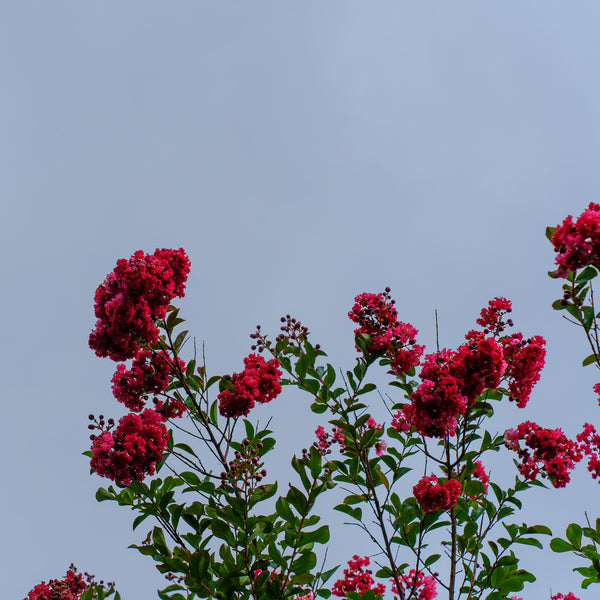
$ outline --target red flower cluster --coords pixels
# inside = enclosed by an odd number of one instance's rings
[[[495,336],[504,330],[506,325],[512,326],[512,322],[510,319],[505,323],[503,319],[504,315],[512,311],[512,302],[502,297],[497,297],[488,302],[488,307],[483,308],[480,312],[480,316],[476,321],[479,325],[485,328]]]
[[[190,268],[190,262],[183,249],[157,249],[153,255],[146,254],[142,251],[135,252],[130,259],[119,259],[115,268],[97,289],[95,296],[95,314],[98,319],[95,328],[90,335],[89,344],[99,357],[109,356],[112,360],[119,361],[135,357],[140,350],[140,342],[147,343],[155,342],[158,338],[158,330],[153,321],[165,317],[167,308],[174,297],[184,295],[185,284]]]
[[[600,268],[600,205],[591,202],[588,207],[574,223],[571,214],[564,220],[562,225],[558,225],[551,237],[551,241],[557,254],[556,261],[558,267],[556,274],[560,277],[566,278],[568,273],[589,265]]]
[[[94,471],[119,483],[126,486],[130,484],[131,480],[142,481],[146,475],[152,475],[155,471],[155,465],[161,458],[168,440],[168,433],[163,421],[163,417],[153,410],[147,409],[141,414],[130,413],[121,418],[114,432],[106,431],[95,437],[92,446],[92,453],[91,466]]]
[[[570,592],[565,595],[561,593],[556,594],[551,596],[550,600],[580,600],[579,598],[575,596],[572,592]]]
[[[234,389],[227,389],[218,394],[219,404],[219,411],[222,416],[232,418],[247,415],[257,402],[264,403],[271,401],[281,392],[279,362],[276,358],[265,362],[262,356],[251,353],[244,361],[245,369],[240,373],[235,373],[229,378],[232,382]]]
[[[444,483],[439,483],[437,477],[433,475],[423,477],[413,488],[413,494],[422,510],[426,513],[435,510],[450,510],[456,503],[461,492],[461,485],[457,480],[449,479]]]
[[[362,333],[370,336],[372,343],[372,351],[383,352],[391,362],[390,369],[397,375],[405,373],[418,364],[424,350],[424,346],[416,345],[415,339],[418,332],[412,325],[397,321],[397,311],[394,306],[395,302],[389,295],[390,288],[386,288],[384,293],[364,293],[355,297],[355,303],[348,315],[350,319],[359,325],[354,334]]]
[[[457,426],[457,416],[465,413],[467,406],[468,399],[462,392],[460,381],[449,374],[447,367],[447,360],[452,354],[447,350],[443,350],[439,353],[425,356],[424,368],[425,374],[421,373],[422,382],[411,395],[411,404],[405,405],[402,411],[404,419],[420,433],[425,436],[442,438],[454,434]],[[439,368],[437,373],[432,372],[438,366],[444,368]]]
[[[588,470],[591,474],[593,479],[600,477],[600,437],[593,425],[586,423],[582,432],[575,437],[580,444],[580,448],[584,454],[588,456]]]
[[[472,405],[477,397],[482,394],[485,389],[495,389],[499,385],[506,368],[503,351],[499,343],[491,337],[487,337],[481,332],[472,331],[466,334],[467,343],[460,346],[449,363],[449,371],[452,376],[459,380],[462,392],[468,399],[468,406]]]
[[[370,562],[368,557],[361,558],[357,555],[354,555],[352,560],[348,561],[349,568],[344,570],[344,578],[336,581],[332,589],[332,594],[341,597],[346,596],[348,592],[356,592],[361,594],[367,590],[371,590],[376,594],[383,594],[386,587],[382,584],[378,584],[374,587],[371,587],[374,583],[371,570],[367,569],[363,570],[363,567],[368,566]]]
[[[555,488],[565,487],[570,479],[569,473],[582,458],[582,453],[576,442],[568,439],[560,429],[545,429],[540,427],[535,423],[528,421],[521,424],[515,429],[505,431],[504,438],[505,444],[508,448],[517,452],[522,463],[517,467],[525,479],[535,480],[537,475],[541,471],[543,477],[548,477]],[[525,447],[520,447],[519,440],[525,440]]]
[[[32,589],[24,600],[78,600],[82,592],[86,590],[89,586],[83,579],[82,574],[78,574],[72,569],[67,572],[65,579],[60,580],[54,579],[49,581],[47,584],[43,581]]]
[[[504,356],[508,364],[505,374],[509,381],[508,386],[512,399],[516,400],[518,408],[524,408],[528,401],[533,387],[539,379],[541,370],[545,363],[545,339],[541,336],[537,336],[524,340],[522,333],[516,333],[500,339],[504,352]]]
[[[400,583],[401,591],[399,592],[392,578],[392,592],[399,595],[404,598],[412,593],[410,597],[416,600],[432,600],[437,596],[436,589],[436,583],[434,577],[426,575],[420,570],[416,571],[412,568],[408,575],[402,575],[398,578]]]
[[[166,390],[169,384],[169,375],[173,366],[172,361],[166,352],[156,353],[149,351],[141,350],[133,361],[131,370],[127,370],[126,364],[119,364],[112,379],[112,385],[113,394],[118,401],[123,403],[131,411],[140,412],[144,407],[149,394],[157,394]],[[185,367],[185,363],[179,359],[179,366],[183,371]]]
[[[467,342],[454,351],[447,349],[425,356],[420,374],[422,382],[411,394],[411,402],[395,415],[392,425],[397,430],[407,431],[412,425],[421,435],[441,438],[454,434],[458,422],[457,417],[464,414],[467,410],[486,389],[497,389],[503,378],[507,378],[509,391],[519,407],[525,407],[533,387],[538,380],[545,359],[544,338],[537,336],[524,341],[521,332],[498,339],[486,334],[492,330],[495,336],[513,321],[502,321],[504,313],[510,311],[511,303],[503,298],[495,298],[482,311],[478,323],[486,327],[486,332],[470,330],[465,337]]]

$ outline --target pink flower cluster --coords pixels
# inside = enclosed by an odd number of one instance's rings
[[[418,600],[433,600],[437,596],[435,579],[431,576],[425,575],[422,571],[411,569],[408,575],[402,575],[398,578],[401,588],[400,592],[392,579],[392,592],[399,595],[404,598],[412,592],[411,598]]]
[[[491,332],[495,336],[502,332],[507,325],[512,326],[512,320],[503,321],[504,314],[512,312],[512,305],[510,301],[502,297],[496,297],[488,303],[488,307],[483,308],[480,313],[480,317],[475,321],[480,325],[486,329],[485,333]]]
[[[418,364],[424,350],[423,346],[417,345],[415,339],[418,332],[412,325],[397,321],[397,311],[394,306],[395,302],[389,295],[390,288],[386,288],[384,293],[364,293],[356,296],[354,306],[348,314],[349,318],[360,326],[353,332],[369,335],[372,343],[372,350],[376,352],[383,352],[391,362],[390,368],[397,376],[405,373]]]
[[[591,202],[588,207],[574,223],[571,215],[564,219],[563,223],[557,226],[556,230],[551,237],[551,241],[557,254],[556,261],[558,267],[556,274],[560,277],[566,278],[568,273],[589,265],[600,268],[600,205]]]
[[[125,364],[118,364],[112,380],[114,397],[135,413],[144,410],[142,415],[129,414],[121,419],[115,431],[103,430],[99,436],[93,436],[91,467],[95,472],[128,486],[132,479],[142,481],[145,475],[154,473],[155,463],[161,458],[168,437],[163,421],[183,414],[186,406],[172,398],[161,401],[155,398],[155,411],[145,408],[145,402],[150,394],[160,394],[168,388],[170,377],[175,370],[173,360],[167,353],[150,351],[146,345],[158,341],[158,330],[155,320],[165,318],[169,304],[174,297],[183,297],[191,262],[183,249],[158,249],[151,255],[138,250],[128,259],[119,259],[115,268],[97,289],[95,296],[95,314],[98,319],[89,339],[89,346],[101,357],[107,356],[116,361],[134,359],[129,370]],[[178,368],[183,371],[185,364],[178,358]]]
[[[173,367],[172,360],[166,352],[157,353],[145,350],[141,350],[133,361],[131,369],[127,369],[125,364],[119,364],[112,379],[112,390],[116,399],[134,412],[140,412],[144,407],[149,394],[157,394],[166,390],[169,384],[169,376]],[[179,359],[179,366],[181,370],[185,370],[185,363]]]
[[[261,355],[251,354],[244,359],[245,369],[240,373],[235,373],[229,378],[233,389],[226,389],[219,393],[218,397],[219,403],[219,411],[222,416],[229,418],[233,418],[248,414],[255,405],[255,402],[265,403],[274,399],[281,391],[279,362],[276,358],[265,362]]]
[[[505,444],[508,448],[517,452],[521,462],[517,468],[525,479],[534,480],[541,471],[543,477],[548,477],[555,488],[561,488],[566,486],[570,479],[569,473],[582,458],[582,453],[577,443],[568,439],[560,429],[546,429],[539,427],[536,423],[528,421],[520,424],[516,429],[505,430],[504,438]],[[525,446],[521,447],[520,440],[524,440]]]
[[[471,330],[465,335],[466,341],[455,351],[446,349],[425,356],[419,377],[423,382],[411,393],[411,402],[395,415],[392,425],[398,431],[408,431],[412,425],[423,436],[443,438],[455,432],[459,416],[463,415],[486,389],[497,389],[503,378],[507,379],[509,391],[519,407],[525,407],[533,386],[538,380],[545,356],[545,341],[538,336],[524,341],[521,333],[496,339],[483,332]],[[495,298],[482,311],[478,323],[497,334],[504,328],[503,314],[511,309],[511,302],[503,298]]]
[[[319,426],[315,431],[315,435],[317,436],[317,441],[313,444],[321,455],[324,456],[331,453],[331,446],[335,443],[339,443],[343,451],[345,444],[345,438],[340,428],[338,427],[334,427],[332,434],[327,433],[323,427]]]
[[[444,483],[439,483],[437,477],[433,475],[423,477],[413,488],[413,494],[419,505],[425,513],[436,510],[450,510],[456,503],[461,492],[461,485],[457,480],[449,479]]]
[[[332,594],[341,597],[346,596],[348,592],[356,592],[361,594],[367,590],[371,590],[376,594],[383,594],[386,587],[382,584],[378,584],[374,587],[372,587],[374,583],[371,570],[362,568],[369,565],[370,562],[368,557],[362,558],[355,554],[352,560],[348,561],[349,568],[344,570],[344,578],[336,581],[332,589]]]
[[[550,600],[580,600],[579,598],[575,596],[572,592],[570,592],[565,595],[561,593],[556,594],[551,596]]]
[[[89,344],[99,357],[109,357],[116,362],[136,357],[140,349],[140,343],[150,343],[158,340],[158,329],[153,321],[165,317],[167,308],[174,297],[182,297],[191,263],[183,249],[157,249],[152,256],[140,250],[134,253],[128,260],[120,258],[115,268],[97,289],[95,296],[95,313],[98,320],[89,338]]]
[[[585,423],[582,433],[578,434],[576,438],[580,445],[580,448],[584,454],[588,456],[588,463],[587,467],[593,479],[600,477],[600,437],[593,426],[589,423]]]
[[[141,414],[130,413],[121,418],[114,432],[104,431],[93,440],[91,466],[94,471],[119,483],[126,486],[130,484],[131,480],[142,481],[146,475],[152,475],[155,471],[155,465],[161,458],[168,440],[168,433],[163,421],[163,417],[155,411],[147,409]]]
[[[47,584],[43,581],[32,589],[24,600],[78,600],[80,596],[89,586],[83,579],[82,574],[77,574],[71,568],[67,573],[65,578],[61,580],[51,579]]]
[[[516,333],[500,339],[504,352],[504,356],[508,364],[505,375],[508,380],[508,387],[512,399],[516,400],[518,408],[524,408],[528,401],[533,387],[539,379],[541,370],[545,363],[545,341],[543,337],[537,335],[524,341],[522,333]]]

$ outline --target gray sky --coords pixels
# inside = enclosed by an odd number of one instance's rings
[[[114,364],[96,358],[87,346],[94,290],[120,257],[161,247],[185,247],[193,263],[186,298],[181,303],[191,331],[206,344],[209,367],[215,374],[236,371],[249,350],[249,334],[258,322],[276,335],[280,316],[290,311],[308,325],[335,365],[351,366],[355,355],[347,312],[356,293],[392,287],[401,318],[420,329],[419,341],[434,350],[434,309],[439,309],[441,346],[456,347],[488,299],[501,294],[513,300],[516,328],[548,339],[548,364],[526,410],[502,406],[497,419],[498,431],[529,419],[575,436],[584,421],[598,423],[600,414],[591,386],[600,379],[596,371],[579,367],[587,352],[582,334],[549,308],[561,287],[545,275],[555,258],[543,230],[598,199],[598,161],[600,138],[598,3],[553,1],[455,2],[206,2],[52,2],[21,0],[0,7],[0,181],[4,340],[0,357],[4,375],[3,491],[1,495],[0,591],[3,598],[18,599],[42,579],[62,576],[71,561],[105,579],[115,579],[125,600],[156,597],[155,590],[166,583],[147,558],[126,547],[144,537],[143,527],[132,534],[128,510],[94,500],[95,489],[109,482],[89,475],[87,413],[121,416],[124,412],[112,397],[109,384]],[[597,517],[600,492],[581,464],[567,489],[534,492],[520,520],[550,524],[558,535],[570,521]],[[315,422],[304,397],[287,393],[256,414],[263,420],[273,413],[275,430],[285,439],[271,472],[286,476],[291,453],[312,442]],[[547,600],[549,592],[572,591],[585,600],[597,597],[598,588],[582,592],[566,555],[522,551],[539,580],[521,594],[528,600]],[[336,530],[330,555],[343,562],[352,554],[373,552],[355,530]],[[503,452],[494,471],[508,482],[513,475],[512,456]]]

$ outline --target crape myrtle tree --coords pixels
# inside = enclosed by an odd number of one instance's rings
[[[519,544],[543,548],[542,538],[552,534],[548,526],[522,524],[517,517],[525,493],[533,486],[562,488],[568,484],[573,467],[586,456],[592,477],[600,474],[600,434],[588,423],[573,441],[562,432],[526,420],[497,437],[489,429],[497,402],[512,402],[517,410],[526,406],[545,361],[545,341],[541,336],[514,332],[509,299],[492,298],[458,348],[425,352],[412,325],[401,321],[390,291],[358,294],[348,316],[355,325],[356,365],[343,373],[327,362],[325,350],[310,341],[308,328],[287,314],[275,339],[258,327],[252,337],[251,351],[231,375],[211,375],[191,344],[174,299],[183,296],[191,262],[183,250],[158,249],[151,255],[138,250],[131,258],[120,260],[95,293],[96,326],[90,336],[90,346],[98,355],[118,362],[111,384],[114,397],[130,411],[118,421],[90,414],[92,447],[88,452],[92,471],[115,482],[95,494],[99,501],[110,500],[134,510],[133,529],[152,522],[144,542],[133,546],[152,559],[168,581],[158,595],[162,600],[221,599],[304,599],[337,597],[372,600],[386,596],[407,600],[457,599],[520,600],[518,593],[536,577],[519,564]],[[600,344],[591,282],[600,268],[600,206],[592,204],[574,223],[572,217],[546,232],[558,255],[552,277],[565,280],[563,297],[553,304],[583,329],[593,352],[582,363],[600,365]],[[291,458],[295,479],[281,487],[265,469],[266,455],[276,447],[275,433],[251,419],[256,404],[276,401],[286,385],[305,391],[310,408],[322,421],[315,432],[314,443]],[[361,529],[374,548],[371,556],[349,555],[347,568],[326,564],[330,530],[314,509],[320,498],[330,492],[342,501],[335,508]],[[574,553],[584,559],[582,588],[600,580],[600,519],[593,525],[570,524],[564,538],[551,539],[553,551]],[[113,584],[98,583],[70,568],[65,579],[37,585],[27,600],[79,600],[120,598]],[[489,477],[485,458],[503,448],[511,452],[517,468],[514,485],[506,490]],[[389,424],[378,423],[370,412],[374,402],[383,402],[389,414]],[[375,368],[386,372],[390,388],[382,395],[372,381]],[[413,488],[402,481],[413,469],[417,474]],[[552,595],[552,600],[578,600],[572,593]]]

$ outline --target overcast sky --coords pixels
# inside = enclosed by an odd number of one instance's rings
[[[185,247],[193,263],[186,298],[180,303],[193,334],[205,341],[209,370],[220,375],[240,369],[257,322],[276,335],[282,313],[300,317],[336,364],[349,368],[355,356],[348,312],[356,293],[392,287],[401,318],[420,329],[419,341],[435,349],[434,309],[439,310],[441,346],[456,347],[486,301],[499,294],[513,300],[515,325],[527,335],[541,334],[549,341],[547,366],[527,408],[500,407],[497,430],[531,419],[574,436],[585,421],[600,423],[600,412],[591,387],[600,377],[593,367],[580,368],[587,351],[583,335],[550,309],[561,285],[546,277],[555,257],[543,231],[598,200],[600,135],[598,3],[545,0],[489,2],[328,1],[179,2],[18,1],[0,7],[0,162],[3,344],[0,350],[4,387],[0,568],[0,596],[19,600],[40,580],[63,576],[70,561],[102,578],[116,580],[124,600],[151,599],[166,582],[149,559],[126,547],[143,539],[146,530],[131,531],[132,512],[108,503],[96,504],[94,490],[109,481],[89,475],[87,415],[91,412],[119,418],[124,412],[110,393],[111,361],[97,359],[86,345],[93,317],[93,292],[119,258],[158,247]],[[581,463],[567,489],[535,491],[518,521],[548,523],[560,535],[568,522],[600,517],[600,491]],[[265,420],[271,413],[282,444],[270,471],[285,490],[290,455],[313,441],[315,422],[305,398],[287,392],[256,414]],[[571,591],[586,600],[598,597],[598,586],[582,592],[567,556],[533,550],[522,554],[539,579],[521,594],[526,600],[547,600],[550,593]],[[339,562],[374,551],[355,528],[336,528],[329,555]],[[494,468],[501,481],[513,480],[512,456],[504,451]]]

